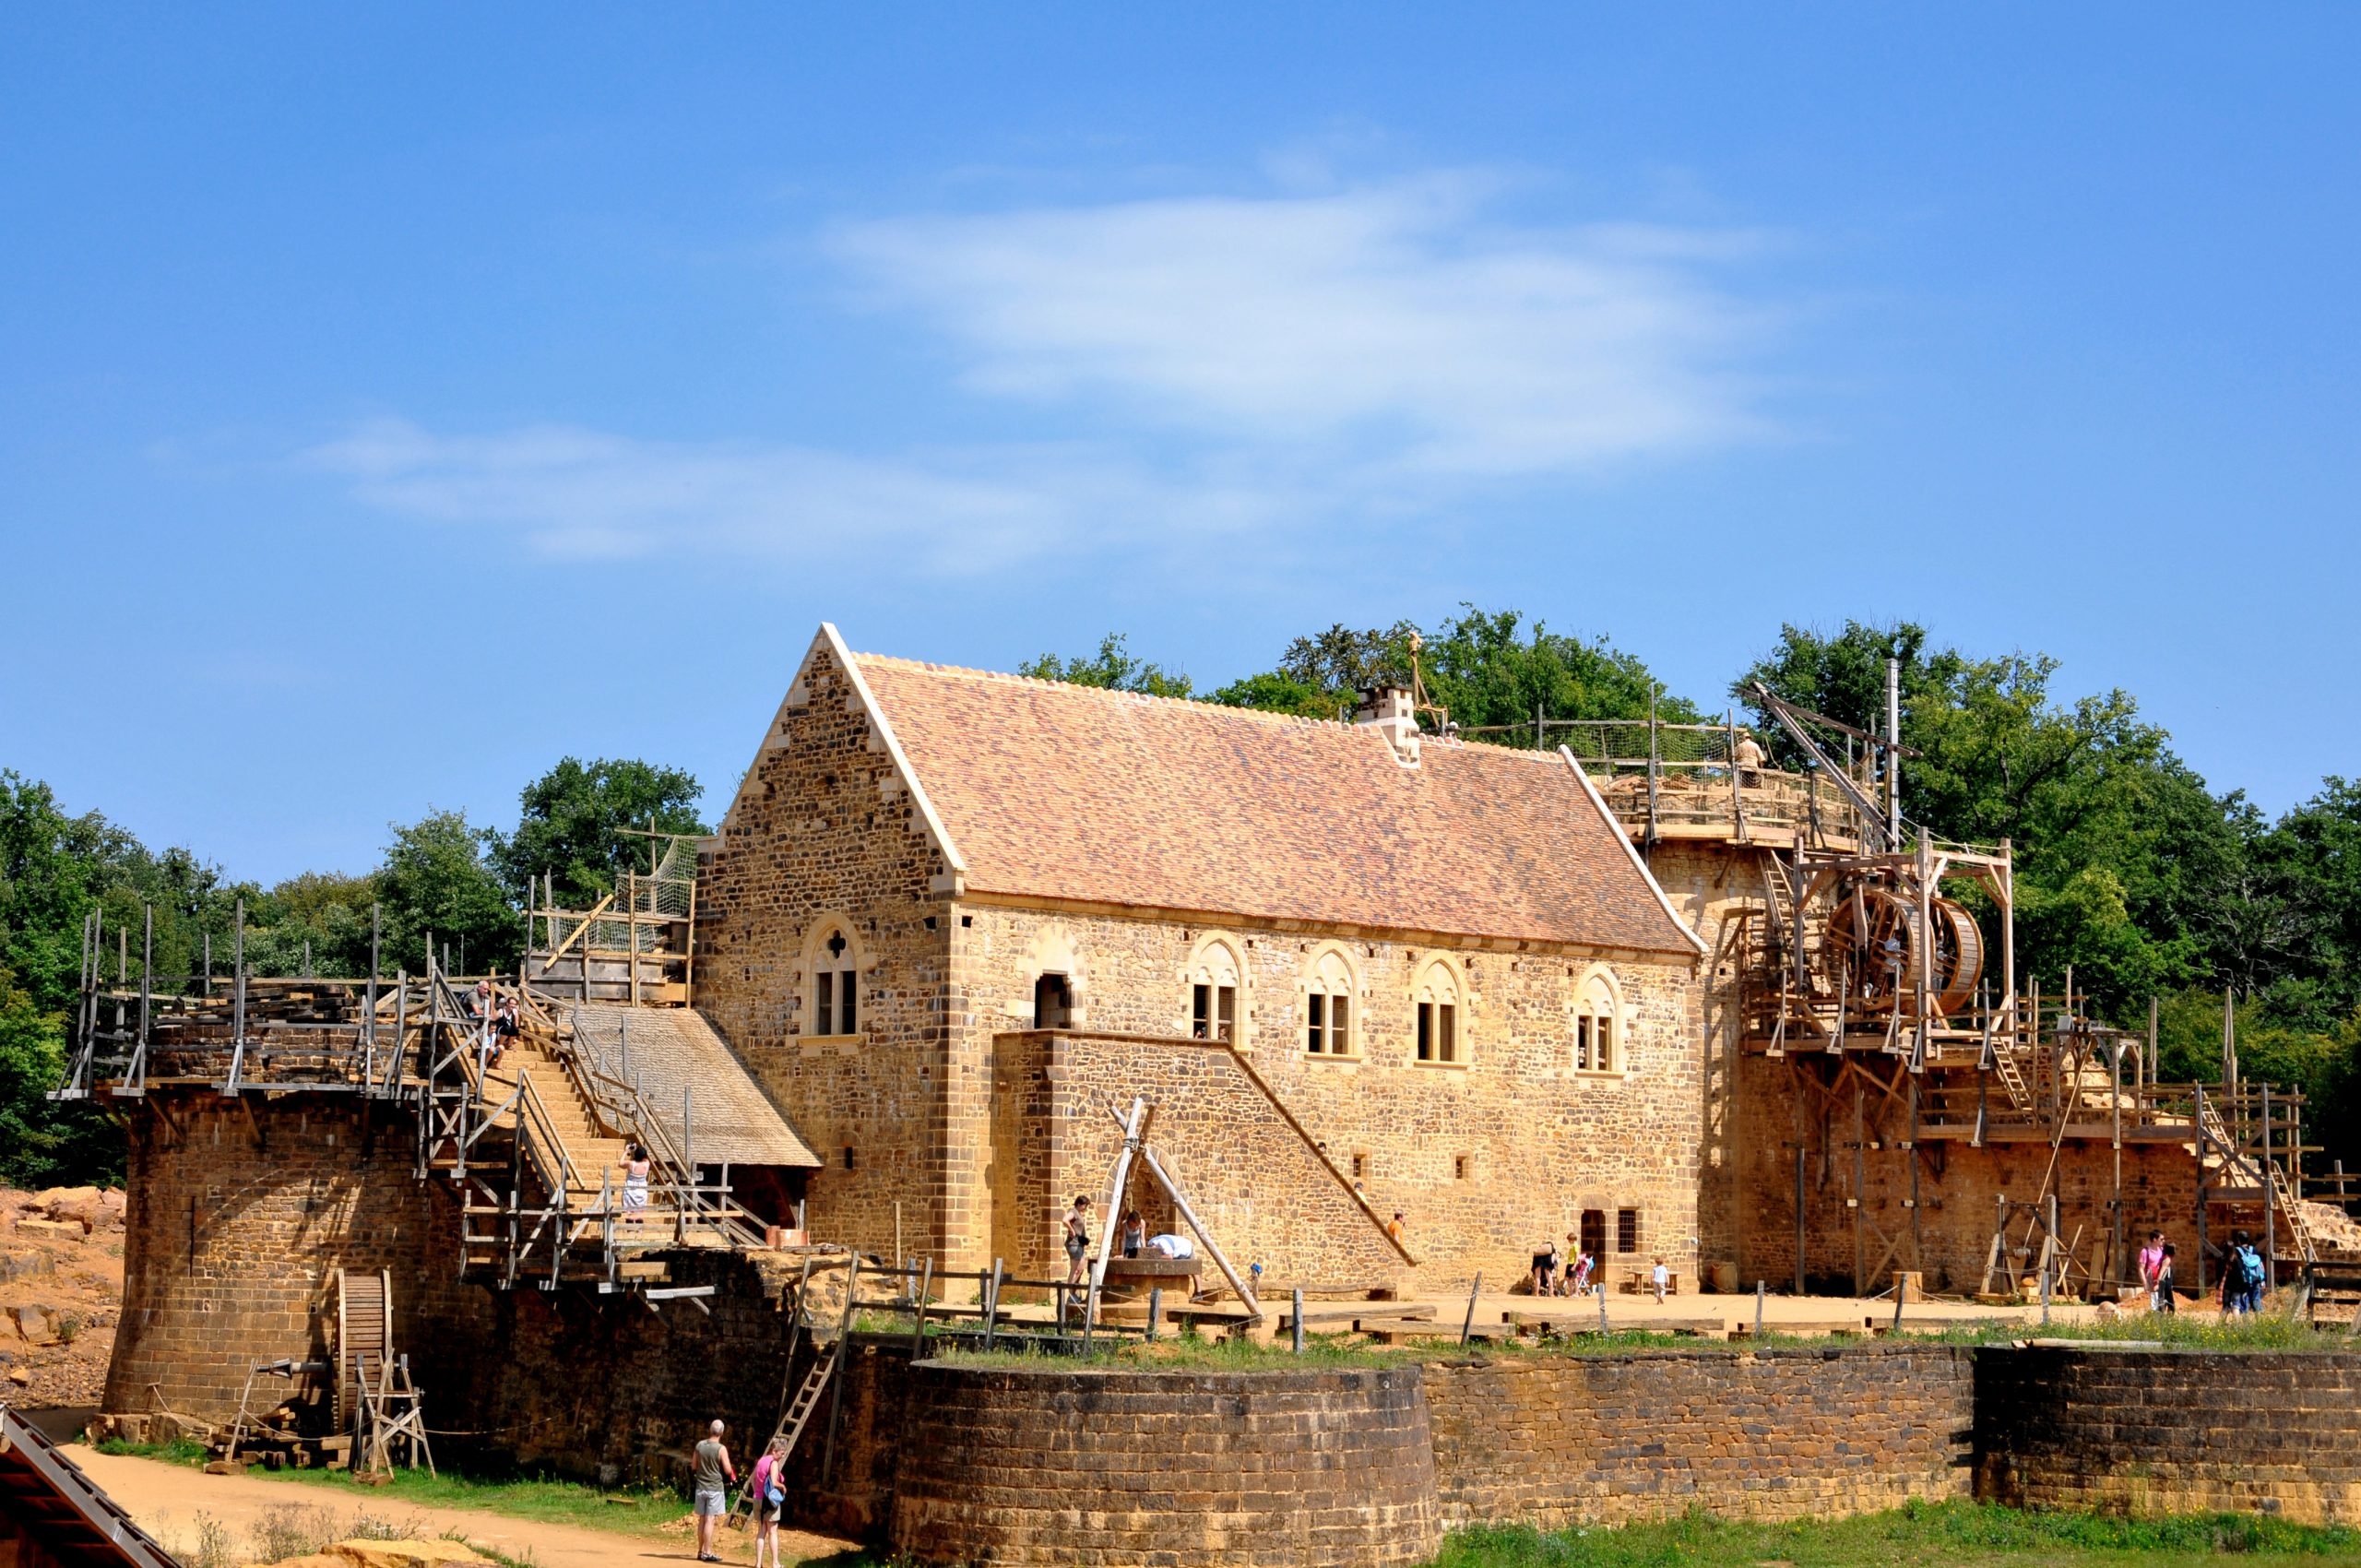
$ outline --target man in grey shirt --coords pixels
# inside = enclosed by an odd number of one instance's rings
[[[708,1437],[695,1445],[693,1480],[694,1512],[696,1523],[698,1561],[709,1563],[721,1561],[714,1550],[716,1529],[727,1508],[725,1485],[736,1482],[734,1467],[722,1439],[726,1423],[717,1419],[710,1423]]]

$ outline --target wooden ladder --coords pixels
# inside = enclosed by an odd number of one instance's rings
[[[756,1500],[751,1483],[752,1465],[783,1437],[786,1444],[780,1455],[781,1467],[791,1455],[845,1352],[846,1337],[840,1336],[834,1346],[815,1361],[773,1435],[772,1439],[749,1458],[749,1484],[742,1489],[728,1520],[733,1528],[742,1525],[742,1513],[750,1517]]]
[[[1991,1053],[1996,1072],[2009,1096],[2011,1104],[2020,1115],[2033,1115],[2035,1111],[2035,1099],[2016,1061],[2013,1051],[1995,1040]]]

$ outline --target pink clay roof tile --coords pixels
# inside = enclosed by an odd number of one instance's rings
[[[1418,767],[1402,766],[1377,730],[870,655],[855,655],[860,673],[967,867],[967,887],[983,893],[1445,934],[1691,953],[1695,947],[1571,769],[1557,754],[1427,741]]]

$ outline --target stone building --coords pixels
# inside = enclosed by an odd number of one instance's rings
[[[1517,1276],[1548,1239],[1579,1233],[1614,1267],[1696,1267],[1703,1117],[1702,951],[1583,772],[1564,757],[1421,738],[1406,695],[1386,693],[1358,725],[1310,720],[853,653],[825,625],[805,657],[700,868],[696,1002],[825,1163],[807,1187],[813,1233],[976,1269],[1000,1257],[1026,1275],[1056,1266],[1062,1214],[1074,1193],[1103,1194],[1121,1134],[1112,1109],[1144,1094],[1157,1107],[1152,1139],[1227,1251],[1282,1281],[1346,1284]],[[1175,1227],[1149,1188],[1133,1187],[1152,1230]],[[1400,1245],[1384,1229],[1395,1209],[1408,1217]]]

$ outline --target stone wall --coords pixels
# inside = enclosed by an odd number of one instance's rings
[[[2016,1505],[2086,1509],[2146,1515],[2220,1510],[2269,1513],[2304,1523],[2361,1524],[2361,1354],[2231,1353],[2036,1347],[1984,1349],[1977,1355],[1975,1446],[1978,1495]]]
[[[1144,1373],[961,1369],[931,1362],[913,1369],[904,1452],[927,1461],[906,1467],[894,1501],[890,1545],[921,1562],[952,1562],[1352,1565],[1427,1562],[1440,1546],[1431,1443],[1419,1367],[1239,1373]]]
[[[1901,1347],[1828,1351],[1664,1351],[1609,1357],[1507,1358],[1430,1363],[1426,1384],[1436,1445],[1438,1483],[1446,1524],[1514,1520],[1548,1526],[1662,1518],[1698,1506],[1727,1517],[1766,1519],[1856,1514],[1897,1506],[1911,1499],[1968,1496],[1974,1352],[1964,1348]]]
[[[1395,1286],[1411,1266],[1386,1238],[1377,1213],[1355,1199],[1344,1171],[1328,1164],[1240,1056],[1217,1041],[1027,1031],[999,1037],[994,1058],[995,1110],[992,1162],[997,1231],[1007,1240],[1007,1265],[1021,1277],[1064,1277],[1062,1218],[1076,1192],[1102,1206],[1123,1133],[1106,1109],[1142,1095],[1156,1108],[1149,1141],[1233,1265],[1242,1272],[1260,1262],[1270,1288],[1324,1282]],[[1124,1206],[1138,1207],[1152,1235],[1187,1227],[1141,1162],[1135,1164]],[[1219,1277],[1209,1260],[1202,1277],[1209,1284]]]
[[[112,1414],[146,1414],[160,1408],[214,1421],[231,1420],[255,1360],[326,1359],[335,1332],[338,1269],[391,1272],[396,1350],[410,1354],[414,1376],[430,1388],[467,1363],[461,1331],[481,1307],[477,1293],[458,1283],[457,1205],[411,1177],[415,1128],[406,1113],[341,1095],[303,1093],[227,1099],[213,1091],[157,1088],[129,1106],[125,1296],[102,1407]]]
[[[1922,1144],[1914,1211],[1906,1114],[1872,1090],[1862,1097],[1869,1146],[1863,1151],[1856,1193],[1851,1088],[1840,1090],[1841,1110],[1831,1120],[1821,1117],[1786,1063],[1754,1055],[1744,1063],[1745,1101],[1755,1130],[1739,1160],[1743,1230],[1740,1279],[1791,1283],[1796,1272],[1795,1150],[1799,1141],[1805,1153],[1804,1272],[1812,1288],[1853,1290],[1857,1217],[1869,1292],[1887,1288],[1893,1267],[1920,1267],[1930,1289],[1965,1293],[1978,1289],[1996,1224],[1999,1196],[2028,1201],[2038,1192],[2052,1155],[2047,1139],[1992,1143],[1979,1149],[1958,1138]],[[2197,1166],[2185,1145],[2127,1142],[2122,1151],[2124,1237],[2133,1250],[2150,1229],[2161,1229],[2179,1244],[2185,1290],[2195,1287]],[[2085,1265],[2103,1261],[2117,1156],[2105,1141],[2075,1140],[2059,1146],[2054,1181],[2064,1231]],[[2022,1243],[2026,1222],[2021,1215],[2010,1227],[2011,1246]],[[1876,1269],[1890,1242],[1900,1243],[1885,1271]]]
[[[1043,973],[1065,974],[1074,995],[1074,1029],[1093,1034],[1184,1037],[1190,1032],[1191,968],[1214,942],[1225,943],[1240,966],[1240,1044],[1259,1076],[1350,1181],[1357,1171],[1378,1214],[1404,1211],[1423,1284],[1522,1277],[1538,1246],[1576,1229],[1583,1210],[1600,1212],[1613,1247],[1618,1210],[1638,1211],[1637,1248],[1609,1264],[1638,1268],[1658,1253],[1687,1277],[1695,1268],[1701,1075],[1697,986],[1691,964],[1632,956],[1495,951],[1364,936],[1347,941],[1249,925],[1217,927],[1121,914],[1083,915],[970,903],[963,905],[951,960],[958,1007],[979,1035],[1029,1028],[1035,983]],[[1055,1240],[1058,1212],[1041,1213],[1038,1182],[1013,1207],[1000,1179],[1028,1153],[1008,1140],[1007,1110],[996,1102],[990,1169],[1002,1254],[1028,1257]],[[1458,1029],[1465,1064],[1441,1067],[1416,1061],[1415,979],[1439,952],[1458,970],[1463,989]],[[1304,1048],[1304,996],[1311,966],[1332,953],[1347,963],[1353,980],[1355,1051],[1339,1059]],[[1578,1072],[1573,1065],[1572,1004],[1585,980],[1604,972],[1620,996],[1621,1065],[1614,1072]],[[1226,1168],[1288,1158],[1283,1146],[1216,1144],[1192,1155],[1184,1184]],[[1082,1122],[1061,1134],[1097,1146],[1104,1110],[1076,1100]],[[1334,1265],[1313,1241],[1298,1241],[1308,1273]],[[1128,1101],[1118,1075],[1092,1087]],[[1104,1194],[1105,1169],[1079,1189]],[[1034,1065],[1014,1054],[1000,1060],[1026,1073]]]

